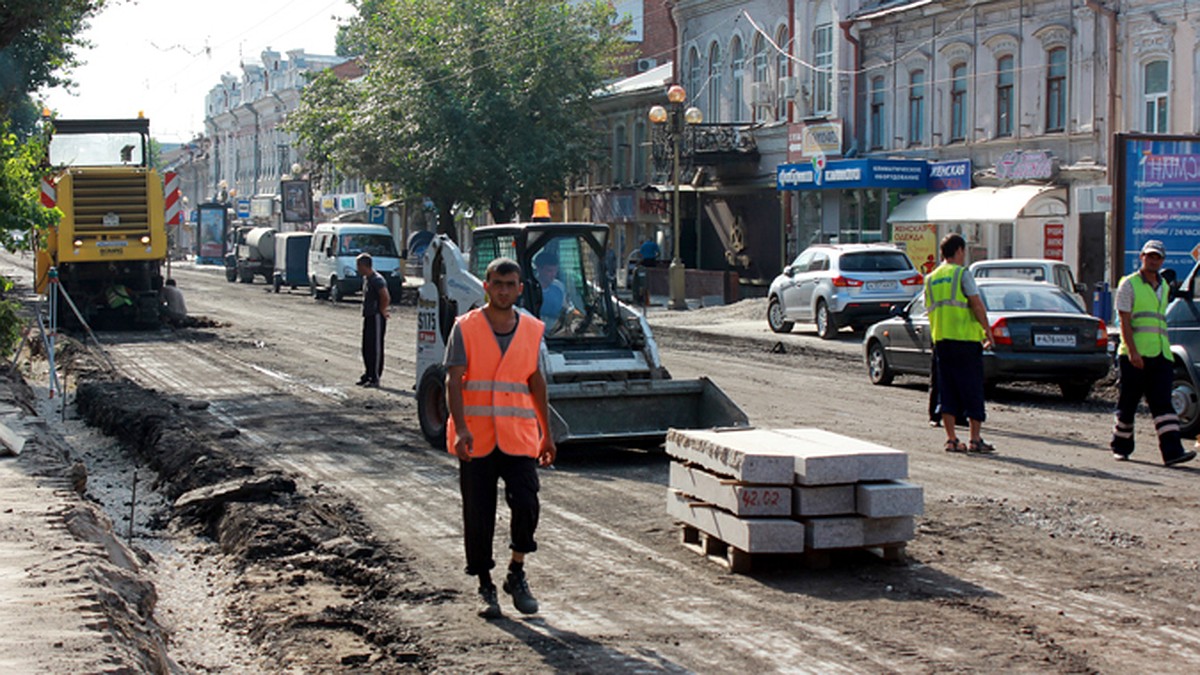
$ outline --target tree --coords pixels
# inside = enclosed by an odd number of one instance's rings
[[[9,119],[13,109],[27,101],[29,94],[44,87],[70,86],[68,76],[72,67],[79,65],[75,50],[88,45],[81,35],[89,19],[99,11],[108,0],[0,0],[0,120]]]
[[[591,99],[615,73],[616,60],[625,48],[608,2],[578,5],[542,0],[357,0],[358,14],[339,33],[339,53],[360,53],[366,74],[361,82],[333,84],[320,78],[304,92],[301,105],[289,124],[309,146],[319,147],[341,171],[397,185],[405,194],[430,197],[439,210],[439,230],[452,234],[455,207],[488,207],[497,223],[510,221],[519,208],[529,212],[534,197],[559,193],[567,177],[583,171],[600,146]]]

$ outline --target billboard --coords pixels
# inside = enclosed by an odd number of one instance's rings
[[[196,263],[201,264],[224,264],[225,244],[227,232],[227,210],[225,205],[213,203],[199,205],[199,220],[198,235],[196,241]]]
[[[310,182],[306,180],[287,180],[281,182],[282,208],[282,221],[292,223],[308,223],[312,221],[312,199]]]
[[[1200,137],[1174,136],[1147,134],[1118,134],[1114,192],[1120,197],[1115,200],[1119,258],[1113,264],[1121,277],[1138,270],[1140,249],[1147,240],[1156,239],[1164,242],[1168,253],[1163,267],[1173,269],[1182,280],[1193,266],[1200,248]]]

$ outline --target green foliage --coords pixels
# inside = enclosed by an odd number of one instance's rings
[[[25,103],[30,93],[45,87],[65,86],[71,84],[66,74],[79,63],[74,50],[88,45],[80,36],[89,21],[109,0],[0,0],[0,121],[10,119],[15,108]]]
[[[612,25],[613,10],[604,2],[573,7],[564,2],[540,0],[357,0],[359,15],[338,33],[339,52],[360,54],[367,74],[360,83],[339,82],[331,75],[319,77],[305,90],[300,108],[288,121],[319,160],[370,180],[394,183],[407,196],[428,196],[438,207],[443,231],[454,208],[488,207],[498,222],[510,221],[519,207],[528,213],[535,197],[560,193],[568,176],[583,171],[600,146],[591,99],[615,73],[616,59],[626,47],[620,37],[625,27]]]
[[[0,244],[9,250],[28,245],[28,235],[35,229],[42,229],[56,224],[62,213],[56,209],[45,209],[40,202],[40,183],[42,162],[45,156],[45,140],[40,136],[30,136],[23,139],[10,131],[10,124],[4,121],[0,126]]]

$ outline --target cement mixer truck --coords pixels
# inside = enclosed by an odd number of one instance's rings
[[[255,276],[262,276],[266,283],[272,283],[275,269],[274,262],[276,229],[269,227],[241,227],[235,230],[232,251],[226,255],[226,279],[231,282],[236,280],[242,283],[253,283]]]
[[[433,446],[445,448],[447,410],[443,354],[456,317],[486,303],[482,280],[489,262],[500,256],[512,257],[520,264],[525,289],[519,305],[542,319],[546,327],[540,362],[548,384],[552,432],[557,443],[624,443],[638,445],[661,443],[669,428],[687,429],[748,426],[747,416],[714,382],[704,377],[693,380],[673,379],[663,364],[646,318],[618,299],[605,266],[608,227],[604,224],[535,222],[482,227],[474,230],[469,267],[460,249],[444,234],[434,237],[424,256],[424,283],[419,290],[417,337],[417,397],[419,422],[424,436]]]

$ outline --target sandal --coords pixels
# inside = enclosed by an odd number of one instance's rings
[[[964,453],[968,452],[968,447],[959,440],[957,439],[953,439],[945,441],[945,451],[952,453]]]
[[[968,447],[968,452],[979,454],[991,454],[996,452],[996,448],[991,444],[981,438],[977,440],[971,441]]]

